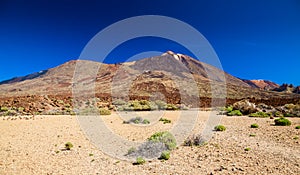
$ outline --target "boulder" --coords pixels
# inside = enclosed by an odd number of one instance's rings
[[[242,100],[233,104],[233,109],[235,110],[239,110],[244,114],[249,114],[254,113],[259,111],[255,104],[250,102],[246,99],[245,99],[243,100]]]

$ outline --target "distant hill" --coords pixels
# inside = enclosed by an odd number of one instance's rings
[[[32,79],[37,78],[40,76],[45,75],[43,74],[47,73],[47,70],[44,70],[42,71],[30,74],[25,76],[17,77],[7,80],[3,81],[0,82],[0,85],[5,84],[9,84],[17,82],[19,82]]]
[[[273,90],[271,89],[279,88],[279,85],[273,82],[266,80],[242,80],[252,87],[257,88],[268,90]]]
[[[273,89],[273,91],[281,92],[292,93],[300,94],[300,86],[294,87],[291,83],[290,85],[288,84],[282,84],[282,85],[278,87]]]

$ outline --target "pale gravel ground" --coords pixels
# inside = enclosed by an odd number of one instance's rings
[[[89,142],[81,130],[75,116],[39,116],[32,120],[17,120],[9,121],[0,119],[0,174],[73,174],[189,174],[193,175],[204,174],[290,174],[300,175],[300,139],[296,140],[293,138],[296,136],[300,137],[300,130],[296,130],[295,126],[300,124],[300,118],[291,118],[292,126],[283,127],[273,126],[273,120],[269,119],[264,119],[244,117],[223,117],[220,123],[227,127],[226,132],[215,132],[213,138],[209,141],[207,145],[199,147],[180,147],[172,152],[171,157],[168,161],[163,162],[159,160],[154,160],[143,165],[137,166],[132,165],[132,162],[123,161],[119,161],[106,155]],[[132,140],[143,140],[156,131],[160,131],[169,129],[173,126],[169,124],[164,125],[160,122],[150,127],[144,127],[142,133],[140,128],[122,124],[122,121],[115,115],[103,116],[104,120],[111,129],[123,137]],[[208,116],[209,112],[201,112],[201,114],[195,128],[194,132],[200,132]],[[170,111],[165,114],[165,118],[170,118],[174,124],[177,119],[178,112]],[[71,151],[62,151],[64,144],[69,141],[75,146]],[[252,123],[258,123],[261,128],[255,129],[249,128]],[[247,152],[243,149],[247,147],[252,149]],[[256,137],[249,137],[249,134],[256,134]],[[94,156],[88,156],[91,152]]]

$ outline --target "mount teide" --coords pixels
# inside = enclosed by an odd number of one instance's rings
[[[70,61],[54,68],[29,75],[8,80],[0,83],[0,105],[7,104],[18,106],[31,99],[31,103],[36,103],[45,97],[61,99],[72,99],[72,91],[76,85],[73,80],[74,73],[79,65],[86,65],[85,71],[90,71],[97,70],[97,72],[91,72],[96,76],[92,77],[77,77],[77,82],[84,82],[86,86],[95,83],[93,90],[95,94],[101,101],[110,103],[113,98],[121,98],[126,100],[141,99],[150,99],[158,94],[169,103],[177,104],[182,103],[182,99],[186,98],[188,103],[199,107],[210,107],[212,92],[218,92],[214,88],[223,87],[224,92],[214,94],[214,97],[227,98],[227,105],[241,99],[248,98],[254,102],[262,102],[276,106],[299,100],[300,96],[296,94],[273,92],[267,90],[263,90],[252,86],[248,83],[225,72],[217,68],[194,59],[186,55],[178,54],[168,51],[162,55],[143,59],[136,61],[117,64],[105,64],[97,62],[82,60]],[[193,102],[200,98],[201,103],[197,105]],[[87,88],[82,88],[81,91],[91,91]],[[192,83],[196,89],[188,86]]]

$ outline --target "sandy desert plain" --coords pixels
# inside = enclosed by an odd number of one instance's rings
[[[228,128],[223,132],[218,132],[214,131],[212,138],[204,145],[191,147],[187,146],[177,145],[178,147],[171,152],[171,156],[169,160],[164,161],[156,159],[149,161],[142,165],[133,165],[133,162],[121,160],[111,157],[100,150],[93,144],[88,139],[82,131],[76,116],[60,115],[41,115],[28,119],[4,120],[0,119],[0,174],[25,174],[118,174],[188,174],[192,175],[209,174],[289,174],[300,175],[300,130],[294,127],[300,125],[300,118],[288,118],[292,122],[292,126],[274,126],[274,119],[266,118],[253,118],[245,116],[236,117],[222,116],[220,123]],[[180,111],[166,111],[163,117],[173,121],[167,125],[160,122],[155,123],[150,127],[134,127],[130,125],[125,125],[122,120],[116,113],[106,116],[100,116],[108,127],[120,136],[129,140],[138,140],[142,141],[146,139],[152,134],[158,131],[166,131],[171,129],[178,119]],[[210,114],[210,111],[199,111],[199,116],[192,133],[201,133]],[[66,142],[71,142],[74,147],[69,150],[64,150]],[[250,125],[256,122],[260,128],[251,128]]]

